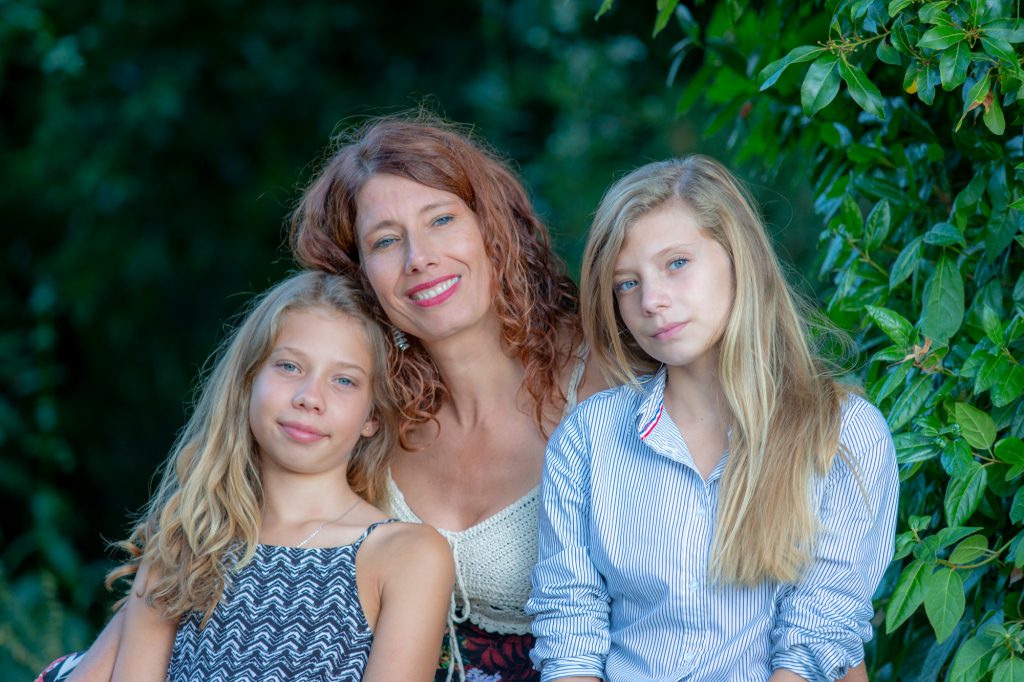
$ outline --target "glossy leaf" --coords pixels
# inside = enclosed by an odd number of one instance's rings
[[[849,63],[842,58],[839,62],[839,71],[842,78],[847,84],[851,97],[866,111],[880,118],[885,117],[882,96],[877,86],[869,80],[864,72],[857,66]]]
[[[950,223],[943,222],[935,224],[924,236],[924,241],[929,244],[941,246],[951,246],[953,245],[966,246],[966,241],[962,232]]]
[[[950,555],[949,560],[953,564],[964,565],[973,562],[984,555],[988,549],[988,541],[983,535],[972,535],[963,540],[954,550]]]
[[[1024,441],[1016,437],[1007,437],[996,443],[994,450],[994,455],[998,460],[1011,465],[1024,464]]]
[[[965,41],[959,41],[941,53],[939,57],[939,71],[943,90],[951,90],[962,84],[966,78],[971,59],[971,52],[969,44]]]
[[[923,582],[924,574],[930,570],[930,566],[919,560],[914,560],[903,569],[894,588],[886,609],[886,633],[890,633],[898,627],[911,616],[922,603],[924,599],[924,593]]]
[[[979,465],[970,470],[965,476],[953,478],[948,485],[944,501],[944,506],[947,522],[950,526],[960,525],[969,518],[978,508],[987,483],[987,470]]]
[[[943,50],[965,40],[966,36],[962,28],[940,25],[928,30],[923,34],[918,42],[918,47],[921,48],[937,50]]]
[[[991,387],[991,399],[994,406],[1002,407],[1011,403],[1024,393],[1024,367],[1003,355],[996,358],[994,370],[996,378]]]
[[[995,135],[1002,135],[1005,131],[1005,118],[1001,106],[997,97],[992,99],[983,115],[983,120],[987,128]]]
[[[964,284],[960,273],[952,259],[944,253],[939,259],[935,271],[926,283],[923,296],[922,331],[926,336],[943,345],[962,325],[964,311]]]
[[[891,0],[887,9],[890,17],[895,17],[900,11],[913,4],[914,0]]]
[[[1006,64],[1020,68],[1020,60],[1011,44],[1006,40],[995,35],[991,35],[987,32],[982,34],[981,44],[985,52]]]
[[[1024,660],[1018,656],[1014,656],[1003,661],[997,665],[993,671],[992,682],[1024,682]]]
[[[921,257],[921,252],[923,240],[923,236],[918,236],[908,242],[899,253],[890,270],[889,283],[889,288],[893,289],[903,282],[916,271]]]
[[[1002,19],[984,23],[983,28],[983,37],[987,37],[1000,39],[1009,43],[1019,43],[1024,42],[1024,21],[1017,19]]]
[[[840,83],[840,76],[838,68],[839,59],[833,55],[829,54],[815,60],[808,69],[801,87],[801,102],[804,111],[808,116],[812,116],[830,103],[835,97],[838,92]]]
[[[894,432],[899,430],[917,414],[931,395],[931,378],[925,374],[915,380],[897,399],[888,413],[887,418],[890,428]]]
[[[1011,521],[1018,526],[1024,523],[1024,487],[1019,487],[1014,495],[1011,505],[1009,515]]]
[[[963,643],[959,648],[950,667],[946,682],[977,682],[983,678],[984,674],[982,667],[985,660],[992,651],[992,645],[980,636],[975,636]]]
[[[758,89],[763,91],[772,86],[790,65],[813,60],[824,52],[825,48],[814,46],[806,45],[794,48],[782,58],[770,63],[763,68],[758,75]]]
[[[986,450],[991,447],[995,440],[996,430],[995,422],[990,415],[966,403],[956,403],[954,410],[954,416],[964,438],[971,446],[977,449]]]
[[[909,346],[913,331],[913,327],[909,321],[897,312],[884,307],[868,305],[866,309],[871,318],[896,345]]]
[[[937,641],[942,642],[950,635],[963,614],[965,606],[965,598],[962,580],[956,571],[941,567],[933,573],[925,575],[923,579],[924,601],[926,613],[935,631]]]

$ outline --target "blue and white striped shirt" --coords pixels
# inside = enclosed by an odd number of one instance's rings
[[[872,596],[893,554],[898,482],[894,446],[885,421],[877,409],[856,395],[844,400],[840,440],[847,448],[867,495],[867,500],[850,468],[837,456],[828,474],[815,482],[821,528],[812,564],[796,585],[765,583],[755,588],[717,587],[709,582],[707,571],[726,455],[706,481],[701,477],[674,423],[664,409],[665,368],[644,383],[642,392],[626,386],[604,391],[581,404],[556,430],[548,445],[541,494],[539,560],[531,576],[533,589],[525,610],[534,618],[532,629],[538,640],[531,654],[544,682],[566,676],[596,676],[611,682],[698,680],[716,681],[767,680],[775,668],[786,668],[812,681],[838,679],[863,659],[863,643],[871,638]]]

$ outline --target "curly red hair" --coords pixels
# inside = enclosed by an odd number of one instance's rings
[[[536,214],[525,189],[509,166],[495,153],[449,123],[430,115],[420,113],[371,119],[340,139],[340,144],[302,195],[290,223],[290,239],[294,256],[301,264],[335,273],[344,272],[359,278],[367,292],[373,292],[359,265],[356,231],[356,195],[374,174],[391,174],[459,196],[478,218],[486,251],[493,267],[494,308],[508,353],[522,363],[526,371],[523,385],[535,403],[534,419],[545,434],[545,421],[557,420],[566,399],[559,382],[561,370],[581,339],[577,287],[565,272],[564,263],[551,249],[548,231]],[[406,352],[389,348],[389,365],[401,412],[400,442],[407,448],[409,430],[432,419],[447,393],[434,362],[415,338]],[[377,320],[390,324],[375,296],[370,296]]]

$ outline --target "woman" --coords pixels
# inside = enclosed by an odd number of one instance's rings
[[[457,566],[457,583],[449,615],[451,633],[439,664],[438,679],[536,680],[527,654],[533,643],[523,606],[529,592],[528,573],[536,559],[537,495],[547,437],[576,400],[604,387],[585,373],[575,286],[551,250],[546,229],[535,214],[525,190],[507,166],[494,155],[436,118],[398,118],[371,121],[335,153],[305,194],[292,220],[292,244],[297,259],[305,265],[332,271],[356,270],[375,297],[380,322],[393,328],[397,341],[390,357],[393,381],[401,398],[401,446],[394,452],[388,484],[392,513],[405,520],[420,520],[437,528],[451,543]]]

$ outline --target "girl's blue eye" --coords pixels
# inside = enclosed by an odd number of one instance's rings
[[[686,258],[681,257],[672,260],[669,264],[669,269],[672,270],[676,269],[680,269],[686,265],[690,261]]]
[[[397,241],[397,239],[393,237],[385,237],[376,241],[373,245],[373,249],[376,250],[386,248],[391,245]]]
[[[294,363],[287,361],[280,361],[275,365],[284,371],[289,372],[293,372],[298,371],[298,367]]]
[[[347,377],[338,377],[335,381],[339,384],[343,386],[355,386],[354,382],[351,378]]]
[[[432,225],[437,226],[441,226],[445,225],[449,223],[453,220],[453,216],[449,215],[443,215],[436,218],[432,221]]]
[[[625,293],[634,288],[637,284],[636,280],[626,280],[616,283],[613,288],[613,289],[616,294],[620,294]]]

